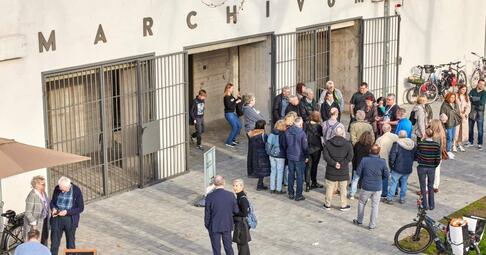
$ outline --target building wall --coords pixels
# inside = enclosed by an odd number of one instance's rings
[[[299,27],[356,17],[366,18],[383,16],[383,2],[375,3],[368,1],[357,3],[353,0],[337,0],[332,8],[327,5],[327,1],[305,1],[300,11],[298,1],[270,1],[270,16],[266,17],[265,1],[245,1],[244,9],[239,11],[236,24],[226,24],[226,5],[211,9],[200,1],[186,0],[173,1],[131,0],[79,1],[42,0],[32,1],[2,0],[0,5],[0,90],[3,96],[0,111],[1,122],[0,136],[13,138],[26,143],[45,146],[41,72],[149,53],[162,54],[180,51],[186,46],[269,32],[281,33],[294,31]],[[402,10],[401,55],[403,60],[400,70],[400,81],[408,76],[410,67],[417,64],[445,62],[451,60],[467,60],[468,68],[472,67],[469,51],[483,52],[486,0],[405,0]],[[24,198],[30,188],[28,184],[32,175],[45,173],[45,169],[2,180],[2,195],[6,207],[22,211]],[[56,50],[39,53],[38,32],[42,32],[47,39],[52,29],[56,32]],[[143,36],[142,23],[144,17],[153,17],[153,36]],[[108,42],[94,44],[97,28],[101,23]],[[198,12],[191,20],[197,23],[197,29],[189,29],[186,24],[187,14],[191,11]],[[236,4],[241,1],[228,1],[228,4]],[[400,1],[391,0],[393,4]]]

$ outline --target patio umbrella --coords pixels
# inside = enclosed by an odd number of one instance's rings
[[[0,138],[0,179],[38,169],[56,166],[71,163],[72,163],[88,160],[91,158],[62,152],[24,144],[11,139]]]

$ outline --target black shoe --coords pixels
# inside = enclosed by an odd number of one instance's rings
[[[269,188],[266,186],[257,186],[256,190],[259,191],[263,190],[267,190]]]
[[[240,144],[240,142],[235,140],[231,143],[238,145]]]
[[[310,185],[307,184],[305,190],[305,192],[309,192],[310,190]]]
[[[200,150],[204,151],[204,149],[202,145],[198,145],[197,148]]]
[[[352,208],[348,205],[346,207],[342,207],[338,210],[343,211],[348,211]]]
[[[324,209],[327,210],[331,210],[331,207],[330,206],[326,206],[326,204],[323,204]]]
[[[393,200],[391,200],[385,199],[384,202],[385,203],[389,205],[393,205]]]
[[[287,192],[281,191],[275,191],[277,192],[275,193],[281,195],[279,194],[284,194]]]
[[[296,197],[295,200],[296,201],[300,201],[305,200],[305,197],[301,195],[301,196]]]
[[[288,195],[289,199],[293,199],[292,200],[294,199],[294,195],[292,194],[290,194]]]
[[[354,224],[358,226],[362,225],[362,223],[358,222],[358,220],[357,219],[353,219],[352,223],[353,221],[353,225]]]
[[[311,188],[312,189],[319,188],[323,188],[324,186],[316,182],[314,183],[312,183]]]
[[[276,193],[276,191],[274,190],[270,190],[271,195],[272,194]]]

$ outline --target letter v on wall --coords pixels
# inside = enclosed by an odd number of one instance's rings
[[[297,0],[299,8],[300,13],[301,12],[303,8],[304,2],[304,0]]]

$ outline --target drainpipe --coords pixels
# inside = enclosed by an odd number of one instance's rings
[[[388,18],[390,15],[390,0],[384,0],[384,18],[385,16],[384,25],[384,36],[383,41],[384,39],[383,55],[383,59],[382,82],[382,95],[385,96],[389,93],[388,91],[388,87],[393,85],[389,80],[389,61],[390,49],[389,51],[390,45],[389,43],[390,39],[390,19]]]

